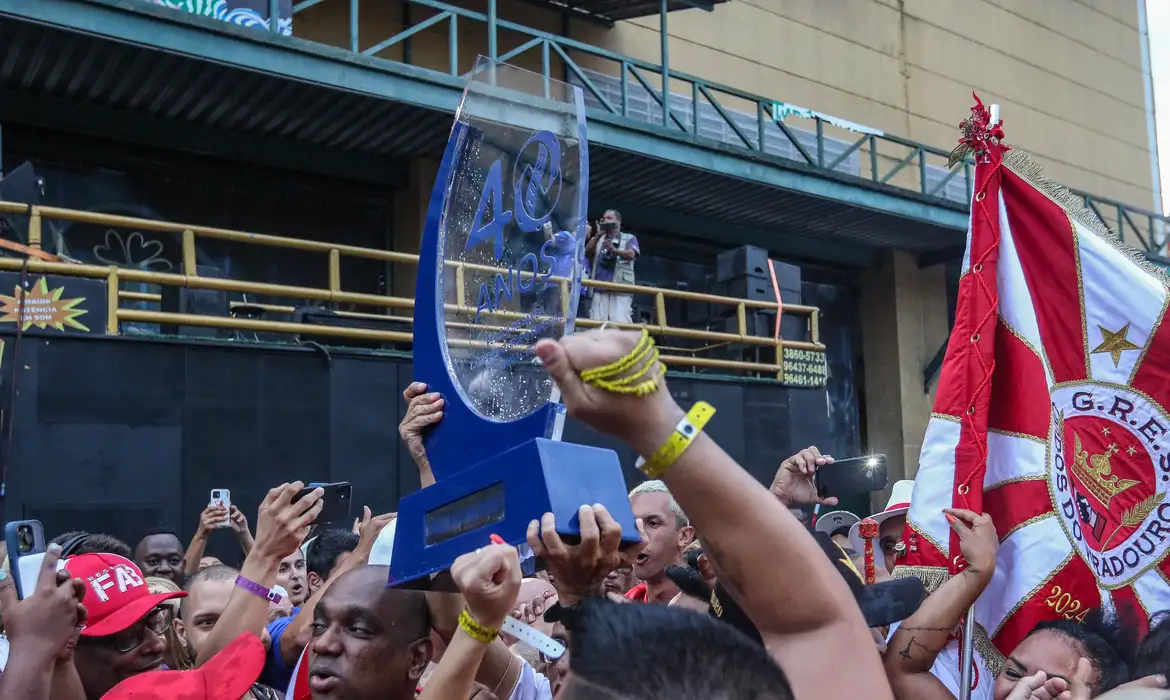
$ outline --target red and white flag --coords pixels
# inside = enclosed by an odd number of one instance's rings
[[[309,686],[309,646],[306,646],[300,655],[292,674],[292,678],[285,694],[286,700],[309,700],[311,697],[311,690]]]
[[[911,545],[898,574],[920,575],[931,590],[960,566],[958,541],[940,511],[947,506],[991,514],[1001,541],[994,577],[975,607],[976,675],[972,698],[990,697],[994,678],[1009,653],[1039,621],[1062,618],[1080,620],[1094,607],[1136,615],[1144,627],[1150,614],[1170,607],[1170,413],[1170,327],[1166,278],[1121,245],[1076,196],[1044,180],[1027,156],[999,144],[1002,135],[979,103],[964,126],[966,145],[977,153],[974,195],[956,315],[917,472],[906,538]],[[958,643],[952,641],[933,670],[958,695]]]

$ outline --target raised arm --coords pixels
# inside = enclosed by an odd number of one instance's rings
[[[239,575],[246,586],[270,589],[276,584],[276,578],[281,560],[295,551],[300,545],[323,506],[321,499],[323,489],[318,488],[296,502],[292,500],[303,487],[301,481],[271,489],[259,509],[256,543],[245,560]],[[196,662],[196,667],[203,664],[242,633],[247,632],[260,636],[268,623],[269,601],[259,593],[237,584],[233,590],[221,617],[203,644]]]
[[[914,614],[903,621],[889,641],[883,664],[892,688],[898,700],[953,700],[953,695],[931,672],[932,666],[954,632],[961,618],[984,590],[992,577],[999,544],[998,536],[990,517],[965,510],[946,510],[947,517],[952,527],[959,535],[962,554],[968,567],[944,583],[928,597]]]
[[[450,641],[436,670],[427,683],[419,700],[444,700],[452,698],[467,698],[471,696],[480,667],[492,645],[498,643],[498,633],[515,602],[520,589],[521,573],[517,550],[507,545],[492,545],[457,558],[451,568],[451,574],[466,601],[470,620],[462,620]]]
[[[185,552],[184,559],[184,576],[190,576],[198,571],[200,561],[203,557],[208,539],[211,533],[228,515],[227,511],[222,507],[213,503],[208,505],[201,513],[198,528]]]
[[[5,630],[10,642],[10,652],[6,668],[0,678],[0,700],[85,700],[85,695],[73,661],[73,655],[79,633],[87,618],[87,610],[82,603],[87,583],[79,578],[72,578],[67,570],[57,571],[57,564],[62,552],[60,545],[51,544],[44,557],[35,589],[19,601],[11,573],[0,571],[0,604],[4,611]]]
[[[662,477],[691,520],[727,589],[733,594],[759,630],[771,654],[784,669],[797,697],[888,698],[892,697],[872,637],[846,584],[799,521],[770,493],[707,436],[701,433]],[[665,444],[684,414],[664,386],[644,398],[608,392],[583,384],[578,372],[614,362],[632,350],[640,338],[636,333],[602,330],[538,344],[535,351],[557,383],[570,413],[597,429],[623,439],[642,455],[652,455]],[[851,674],[840,674],[840,658],[851,659]]]
[[[235,505],[231,505],[230,512],[231,527],[236,536],[237,540],[240,545],[245,557],[250,553],[255,544],[254,538],[251,532],[247,518]]]
[[[421,488],[433,485],[435,481],[424,447],[422,434],[426,429],[438,423],[443,417],[444,401],[438,393],[427,393],[428,385],[418,382],[413,382],[403,391],[403,397],[408,403],[408,409],[399,426],[399,434],[419,470]]]

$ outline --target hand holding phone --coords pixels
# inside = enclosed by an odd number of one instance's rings
[[[321,498],[322,508],[314,523],[322,525],[327,524],[344,523],[348,524],[353,517],[351,512],[352,500],[352,485],[348,482],[335,482],[333,483],[311,483],[300,491],[293,499],[294,503],[303,498],[317,488],[321,488],[323,492]]]
[[[310,487],[307,491],[301,481],[285,484],[270,490],[261,504],[258,513],[254,550],[282,558],[296,551],[308,534],[311,525],[321,511],[322,505],[322,490]]]
[[[888,480],[886,455],[871,455],[836,461],[819,468],[815,477],[818,493],[823,496],[849,496],[879,491],[885,488]]]
[[[24,596],[19,595],[17,577],[5,575],[0,581],[0,604],[4,611],[5,634],[12,643],[22,650],[40,650],[46,661],[55,661],[76,639],[86,621],[87,611],[82,603],[86,588],[85,582],[71,577],[60,558],[63,550],[55,544],[51,550],[20,558],[37,560],[39,569],[34,573],[30,573],[24,581],[26,587]],[[6,525],[6,535],[14,525],[25,526],[38,521],[20,521]]]
[[[46,545],[42,524],[36,520],[25,520],[6,523],[5,536],[11,573],[13,578],[17,597],[23,599],[31,594],[37,583],[46,550]]]
[[[815,477],[818,470],[833,464],[834,460],[830,455],[822,455],[816,446],[809,446],[786,459],[781,463],[774,477],[770,490],[783,504],[791,508],[808,505],[815,505],[831,507],[837,505],[836,497],[818,494]]]

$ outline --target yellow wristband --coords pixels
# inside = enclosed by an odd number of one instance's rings
[[[697,401],[676,427],[664,445],[648,458],[639,457],[635,465],[647,478],[657,479],[673,465],[697,437],[716,411],[714,407],[704,401]]]
[[[477,622],[471,615],[465,607],[461,613],[458,620],[459,628],[463,630],[468,636],[477,641],[486,644],[494,642],[499,635],[499,630],[488,627]]]

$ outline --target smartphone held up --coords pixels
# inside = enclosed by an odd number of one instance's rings
[[[330,524],[352,524],[353,517],[351,511],[352,497],[352,486],[350,482],[335,482],[333,483],[310,483],[295,495],[292,502],[297,502],[318,488],[324,489],[321,499],[323,506],[314,523],[319,526]]]
[[[42,525],[38,520],[24,520],[6,523],[5,536],[11,573],[18,597],[23,600],[34,591],[39,578],[46,550],[46,542]],[[63,558],[58,564],[58,570],[65,567]]]
[[[847,497],[883,490],[888,483],[887,460],[885,455],[870,455],[836,461],[819,468],[816,473],[816,482],[818,493],[821,497]]]
[[[219,528],[226,528],[231,526],[231,495],[229,489],[211,489],[209,504],[213,506],[217,506],[224,509],[225,513],[223,520],[218,525]]]

